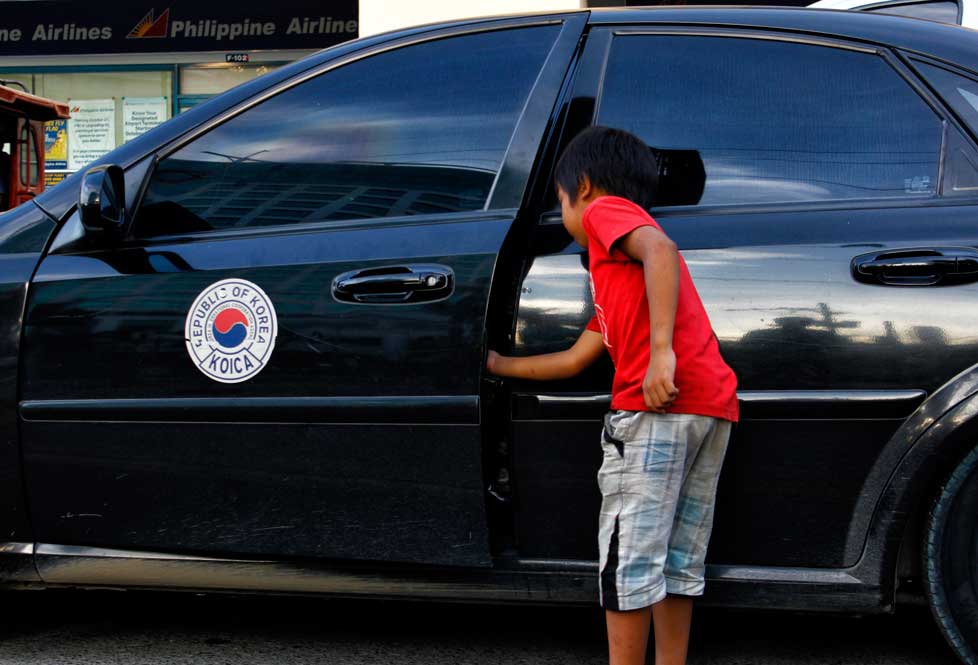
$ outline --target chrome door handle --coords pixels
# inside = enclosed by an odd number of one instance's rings
[[[447,298],[454,290],[454,274],[451,268],[436,264],[412,264],[379,267],[350,271],[337,276],[332,283],[332,295],[336,300],[341,302],[389,304],[430,302]]]
[[[853,258],[851,266],[853,277],[858,281],[875,284],[898,286],[926,286],[959,284],[978,280],[978,251],[969,247],[931,247],[929,248],[912,248],[889,250],[864,254]]]

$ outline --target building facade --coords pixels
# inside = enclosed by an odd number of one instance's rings
[[[125,141],[220,92],[315,51],[359,36],[357,0],[322,2],[279,0],[268,2],[210,0],[206,2],[133,0],[93,14],[92,3],[72,0],[0,1],[0,81],[70,105],[71,120],[48,123],[45,144],[48,184],[54,183]]]

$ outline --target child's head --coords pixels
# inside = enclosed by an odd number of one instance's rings
[[[593,126],[578,134],[565,149],[556,166],[555,181],[561,205],[564,226],[579,243],[586,246],[586,236],[583,231],[582,222],[583,211],[591,201],[601,196],[612,195],[627,199],[646,209],[654,204],[657,189],[658,171],[655,156],[647,145],[635,135],[622,130],[598,126]]]

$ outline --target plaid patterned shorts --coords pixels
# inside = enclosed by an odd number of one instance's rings
[[[598,478],[602,499],[599,527],[600,574],[599,581],[601,605],[607,609],[623,611],[646,607],[662,600],[667,593],[694,596],[702,595],[704,588],[704,563],[712,526],[716,488],[731,429],[731,422],[711,417],[686,414],[662,414],[640,411],[612,411],[605,416],[602,443],[604,455]]]

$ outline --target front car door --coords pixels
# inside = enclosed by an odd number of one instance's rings
[[[653,209],[652,214],[681,248],[727,359],[737,373],[742,410],[721,479],[710,561],[731,566],[846,567],[860,558],[876,496],[864,488],[874,461],[899,425],[929,393],[975,362],[978,352],[971,311],[978,289],[969,279],[934,281],[924,273],[861,274],[858,268],[873,260],[918,263],[934,260],[930,251],[966,251],[977,244],[974,189],[952,185],[975,176],[967,160],[943,160],[946,154],[975,154],[975,146],[899,60],[885,49],[766,32],[648,27],[591,30],[591,64],[583,63],[576,96],[593,107],[593,122],[638,133],[663,159],[662,198],[678,205]],[[522,506],[542,506],[520,521],[521,556],[595,560],[595,535],[548,515],[566,514],[596,522],[598,499],[592,476],[599,462],[597,418],[606,407],[610,378],[606,371],[562,386],[513,385],[515,480]],[[526,276],[515,331],[517,352],[540,352],[568,346],[588,321],[585,263],[577,245],[555,242],[564,231],[545,217],[539,230],[540,252]],[[543,512],[556,505],[574,507],[562,513]],[[544,429],[560,436],[541,438]]]
[[[118,243],[58,242],[33,279],[26,319],[22,377],[23,449],[36,536],[41,543],[197,553],[304,556],[488,566],[479,395],[486,307],[498,251],[514,220],[529,168],[584,22],[581,14],[507,21],[424,34],[400,44],[357,54],[263,96],[156,155],[126,237]]]

